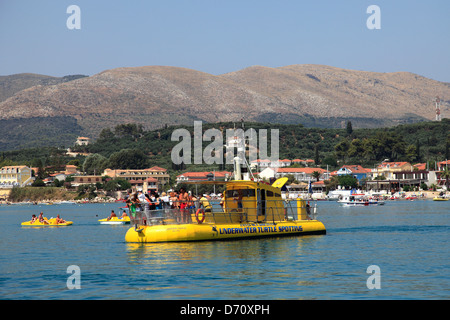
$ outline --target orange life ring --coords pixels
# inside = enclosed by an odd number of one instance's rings
[[[205,221],[206,215],[205,211],[203,210],[205,209],[199,208],[196,212],[195,216],[198,223],[201,224]],[[202,216],[200,220],[199,218],[199,214],[202,213]]]

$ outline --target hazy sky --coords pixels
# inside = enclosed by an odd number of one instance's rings
[[[141,0],[115,1],[93,0],[0,0],[0,75],[29,72],[57,76],[72,74],[83,74],[92,75],[107,69],[131,66],[162,65],[185,67],[213,74],[221,74],[238,70],[253,65],[276,67],[294,64],[321,64],[350,69],[383,72],[408,71],[438,80],[450,82],[450,0],[444,0],[318,0],[314,1],[216,0]],[[366,12],[369,5],[378,5],[381,11],[381,29],[369,30],[365,22],[371,15]],[[65,12],[70,5],[77,5],[81,10],[81,29],[69,30],[65,22],[72,15]]]

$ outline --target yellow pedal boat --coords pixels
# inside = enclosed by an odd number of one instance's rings
[[[21,223],[22,226],[31,227],[51,227],[68,226],[73,224],[73,222],[71,221],[67,221],[64,223],[58,223],[56,222],[56,218],[52,218],[50,219],[44,218],[44,221],[46,221],[42,223],[38,221],[36,221],[33,223],[32,224],[31,220],[26,222]]]
[[[432,199],[434,200],[432,201],[449,201],[449,198],[438,197],[436,197]]]
[[[202,184],[226,184],[226,189],[221,205],[216,204],[212,205],[204,200],[191,201],[177,209],[164,209],[157,212],[136,212],[130,221],[135,225],[127,231],[125,238],[126,242],[142,243],[199,241],[245,239],[260,237],[272,237],[302,235],[326,234],[326,229],[323,223],[315,219],[316,208],[311,207],[308,201],[301,199],[286,201],[281,198],[280,181],[274,183],[277,187],[261,182],[256,182],[249,180],[235,180],[226,182],[202,182]]]
[[[130,222],[130,218],[128,217],[119,218],[117,217],[112,217],[112,218],[108,220],[107,218],[98,220],[100,223],[101,224],[114,225],[118,225],[129,224]]]

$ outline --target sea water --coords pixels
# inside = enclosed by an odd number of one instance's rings
[[[249,300],[304,299],[450,299],[450,265],[448,244],[450,231],[450,202],[418,201],[391,201],[382,206],[356,207],[343,207],[335,202],[318,202],[318,217],[327,227],[327,235],[301,236],[213,242],[142,244],[125,243],[124,237],[129,225],[100,225],[98,220],[107,217],[113,209],[118,213],[120,204],[6,205],[0,206],[0,299],[127,299]],[[30,220],[32,214],[38,215],[41,210],[47,218],[60,216],[75,223],[70,227],[21,228],[21,222]],[[368,285],[373,274],[367,269],[371,266],[378,267],[378,289]],[[77,276],[79,287],[74,289],[71,281]]]

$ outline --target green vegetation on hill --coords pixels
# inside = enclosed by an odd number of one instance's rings
[[[440,122],[424,122],[387,128],[363,129],[353,129],[350,123],[343,129],[308,128],[298,125],[259,123],[245,123],[246,128],[261,129],[278,129],[280,141],[280,159],[313,159],[323,167],[329,166],[331,171],[343,164],[360,164],[369,168],[386,159],[393,161],[408,161],[414,163],[429,161],[441,161],[449,158],[450,134],[450,119],[444,119]],[[193,164],[178,166],[172,164],[171,157],[172,148],[180,142],[170,140],[175,129],[184,128],[193,134],[194,126],[177,126],[167,127],[157,130],[145,131],[141,125],[133,124],[124,124],[111,128],[103,129],[95,142],[87,146],[76,146],[73,151],[88,152],[93,154],[87,158],[81,157],[77,161],[82,169],[90,173],[100,173],[105,168],[143,168],[151,166],[160,166],[168,169],[172,174],[185,170],[199,171],[204,170],[222,170],[231,168],[219,165]],[[10,165],[16,163],[27,164],[31,166],[61,166],[74,159],[65,156],[63,150],[56,148],[35,148],[16,151],[2,152],[0,156],[0,165]],[[223,130],[225,139],[225,130],[234,127],[234,123],[224,122],[220,123],[204,123],[202,127],[203,131],[213,128]],[[212,142],[203,142],[203,148]]]
[[[0,150],[2,151],[23,149],[26,148],[49,146],[62,147],[72,145],[76,139],[82,132],[82,128],[77,123],[77,119],[67,116],[65,117],[42,117],[4,120],[0,120]]]
[[[335,167],[339,163],[354,163],[371,166],[386,159],[393,161],[407,161],[415,163],[430,160],[437,161],[449,158],[450,130],[450,119],[445,119],[441,122],[423,122],[414,124],[402,125],[390,128],[366,129],[352,129],[350,125],[345,129],[307,128],[300,125],[271,124],[267,123],[246,123],[246,128],[252,128],[257,131],[261,129],[278,129],[280,140],[280,159],[293,159],[297,158],[318,160],[319,164]],[[172,132],[177,128],[185,128],[193,134],[193,126],[183,126],[169,127],[158,130],[144,131],[141,125],[128,124],[117,126],[113,129],[104,129],[95,143],[85,147],[77,147],[81,151],[99,154],[107,158],[116,157],[118,152],[125,149],[137,150],[149,156],[149,163],[166,167],[171,165],[171,150],[178,142],[171,141]],[[225,129],[234,127],[234,123],[202,124],[203,131],[213,128],[222,129],[225,137]],[[207,165],[192,165],[186,165],[186,169],[208,168]],[[203,148],[211,143],[203,142]]]

